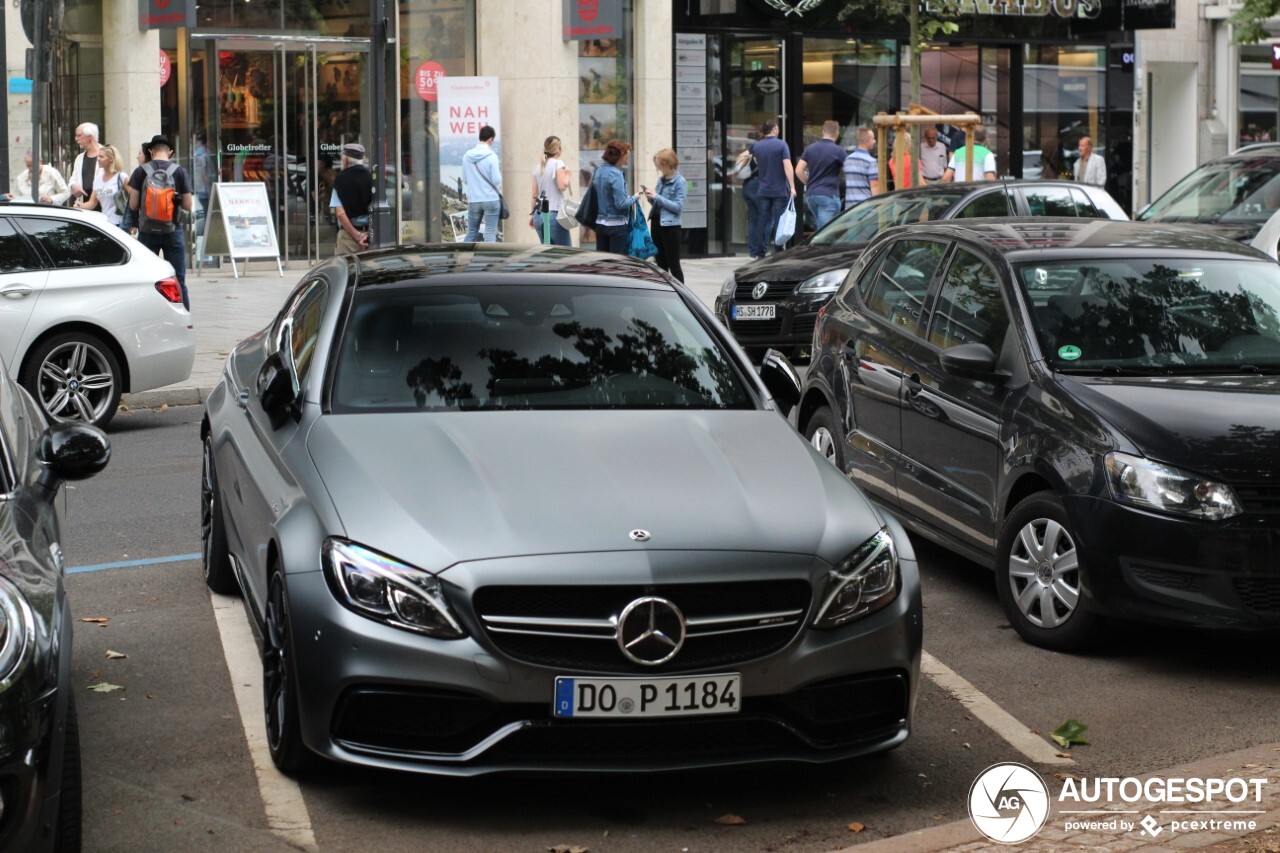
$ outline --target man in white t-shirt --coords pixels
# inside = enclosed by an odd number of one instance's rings
[[[996,162],[994,154],[986,147],[987,135],[984,127],[979,126],[974,129],[973,163],[974,169],[980,177],[970,177],[967,170],[967,145],[955,150],[942,177],[943,182],[979,180],[994,180],[996,176]]]

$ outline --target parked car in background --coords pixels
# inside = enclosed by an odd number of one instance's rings
[[[110,446],[101,431],[85,424],[55,424],[49,427],[29,396],[8,377],[0,358],[0,734],[0,849],[18,851],[77,851],[81,849],[81,779],[79,737],[71,677],[73,621],[65,586],[55,498],[62,481],[83,479],[103,469],[110,456]]]
[[[892,748],[909,735],[922,644],[918,570],[904,532],[798,437],[781,413],[799,398],[799,380],[772,361],[759,377],[698,298],[643,261],[558,247],[450,244],[373,252],[326,262],[305,275],[270,327],[236,347],[205,406],[202,539],[206,582],[217,592],[240,590],[262,643],[267,741],[278,768],[301,772],[319,755],[346,763],[447,775],[511,771],[617,771],[712,767],[764,761],[830,761]]]
[[[57,421],[79,421],[104,427],[116,413],[121,393],[157,388],[187,379],[195,358],[195,335],[172,267],[125,232],[111,225],[101,213],[38,205],[13,203],[0,206],[0,356],[9,366],[10,374],[30,392],[47,418]]]
[[[1251,245],[1276,258],[1280,234],[1280,153],[1280,142],[1250,144],[1227,156],[1199,166],[1136,215],[1135,220],[1158,223],[1194,224],[1221,236]]]
[[[755,361],[769,348],[777,349],[797,361],[808,360],[817,315],[843,281],[848,270],[881,230],[914,222],[996,216],[1070,216],[1124,220],[1128,218],[1116,202],[1101,188],[1067,182],[1011,180],[1007,181],[939,184],[886,193],[864,201],[837,216],[827,226],[796,247],[740,267],[727,278],[715,303],[715,311]]]
[[[1209,627],[1280,628],[1280,575],[1275,568],[1275,543],[1280,540],[1280,266],[1255,250],[1186,226],[1027,219],[955,221],[885,231],[867,250],[820,319],[797,421],[814,446],[914,531],[995,570],[998,597],[1011,624],[1027,642],[1068,652],[1096,644],[1105,617]]]

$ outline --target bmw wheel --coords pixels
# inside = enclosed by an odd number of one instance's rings
[[[1083,650],[1098,642],[1102,620],[1093,610],[1084,592],[1085,568],[1061,500],[1053,493],[1047,491],[1034,494],[1020,502],[1004,524],[998,552],[997,584],[1000,601],[1012,625],[1023,639],[1035,645],[1064,652]]]
[[[295,670],[287,600],[283,574],[277,570],[271,575],[266,612],[263,660],[264,713],[269,750],[274,764],[283,774],[294,776],[316,768],[319,759],[304,744],[301,737]]]
[[[87,423],[104,428],[115,414],[121,393],[121,369],[113,352],[101,339],[90,333],[77,331],[56,335],[44,341],[29,354],[21,381],[50,421]]]
[[[835,416],[829,408],[824,407],[816,411],[810,419],[806,427],[805,436],[814,448],[825,458],[843,472],[844,468],[844,455],[839,431],[836,425]]]
[[[203,442],[203,464],[201,484],[201,555],[206,584],[213,592],[226,595],[234,595],[240,590],[231,566],[213,456],[211,436],[206,436]]]

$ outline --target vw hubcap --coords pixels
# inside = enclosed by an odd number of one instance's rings
[[[1069,533],[1059,522],[1042,518],[1030,522],[1020,530],[1010,554],[1008,569],[1009,579],[1017,608],[1032,625],[1047,629],[1059,627],[1068,620],[1077,608],[1080,591],[1080,575],[1077,550]]]
[[[810,439],[812,445],[822,456],[833,464],[836,462],[835,443],[832,434],[824,427],[818,427],[814,432]]]

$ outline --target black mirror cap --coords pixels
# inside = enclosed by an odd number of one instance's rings
[[[109,462],[111,454],[110,442],[104,432],[96,426],[80,423],[70,422],[52,424],[41,435],[37,456],[40,463],[60,481],[77,481],[87,479],[101,472]]]
[[[939,362],[946,372],[960,377],[993,381],[1002,381],[1007,377],[996,372],[997,357],[990,347],[982,343],[969,343],[954,346],[944,350],[939,355]]]
[[[762,360],[760,370],[760,378],[785,416],[800,402],[802,386],[798,374],[786,356],[774,349],[768,349]]]
[[[281,353],[277,351],[268,356],[260,369],[257,380],[257,391],[263,409],[269,418],[273,429],[278,429],[291,416],[295,414],[296,402],[293,379]]]

